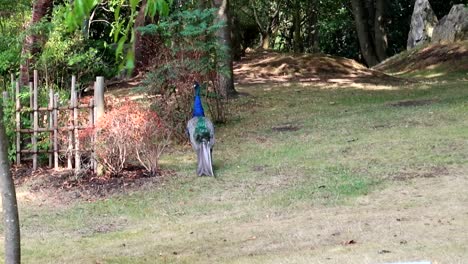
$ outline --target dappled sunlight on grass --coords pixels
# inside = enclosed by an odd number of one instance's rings
[[[468,221],[466,213],[468,174],[468,133],[468,90],[465,82],[422,83],[393,86],[343,82],[339,84],[286,83],[282,84],[241,85],[236,88],[244,95],[230,101],[231,117],[227,123],[216,127],[217,142],[214,148],[215,177],[196,177],[196,155],[188,145],[174,148],[161,159],[161,167],[174,173],[160,183],[140,191],[133,191],[91,203],[83,202],[58,210],[45,204],[38,206],[35,201],[20,200],[23,220],[25,262],[30,263],[131,263],[322,263],[333,257],[333,263],[361,263],[364,255],[370,260],[392,261],[391,254],[377,253],[384,248],[397,253],[402,259],[420,255],[454,264],[467,258],[463,247],[468,243],[464,230]],[[458,240],[458,246],[444,245],[444,253],[434,249],[441,247],[440,241]]]

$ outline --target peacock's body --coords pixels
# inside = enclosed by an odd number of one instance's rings
[[[195,83],[194,87],[195,89],[195,96],[193,108],[193,117],[188,121],[187,125],[187,129],[193,149],[197,152],[197,174],[200,176],[206,175],[207,176],[214,176],[212,165],[212,152],[213,146],[215,142],[214,131],[214,126],[212,122],[205,116],[203,108],[201,101],[200,92],[200,87],[198,83]]]

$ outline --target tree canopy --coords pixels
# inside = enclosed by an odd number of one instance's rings
[[[8,83],[10,73],[17,73],[19,67],[46,69],[50,74],[50,82],[61,86],[58,80],[73,73],[90,80],[97,74],[109,77],[119,75],[123,68],[134,69],[139,63],[145,68],[149,68],[147,57],[158,57],[158,46],[151,46],[146,36],[144,43],[137,28],[150,24],[159,24],[160,18],[181,10],[216,7],[206,1],[138,0],[86,0],[64,1],[40,0],[21,0],[19,1],[0,1],[0,73],[5,88]],[[373,0],[276,0],[272,1],[260,0],[229,0],[228,4],[230,12],[226,21],[231,34],[230,49],[234,58],[239,59],[247,49],[269,49],[281,52],[318,52],[350,58],[372,65],[405,49],[414,0],[377,1]],[[431,0],[430,2],[439,19],[447,13],[453,4],[466,3],[466,0]],[[145,54],[145,62],[140,62],[142,58],[141,54]],[[375,57],[371,63],[369,55]]]

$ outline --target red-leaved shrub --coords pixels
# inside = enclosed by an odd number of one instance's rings
[[[129,162],[139,162],[150,174],[155,175],[158,170],[158,163],[160,156],[169,143],[169,131],[164,125],[159,117],[155,112],[145,108],[139,104],[130,100],[126,100],[119,105],[116,106],[97,121],[95,130],[96,136],[94,147],[97,161],[102,164],[107,172],[113,175],[118,175]]]

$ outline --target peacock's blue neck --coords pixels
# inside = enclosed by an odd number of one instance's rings
[[[205,116],[203,106],[201,100],[200,93],[200,89],[201,88],[197,87],[195,92],[195,96],[193,108],[193,117],[203,117]]]

